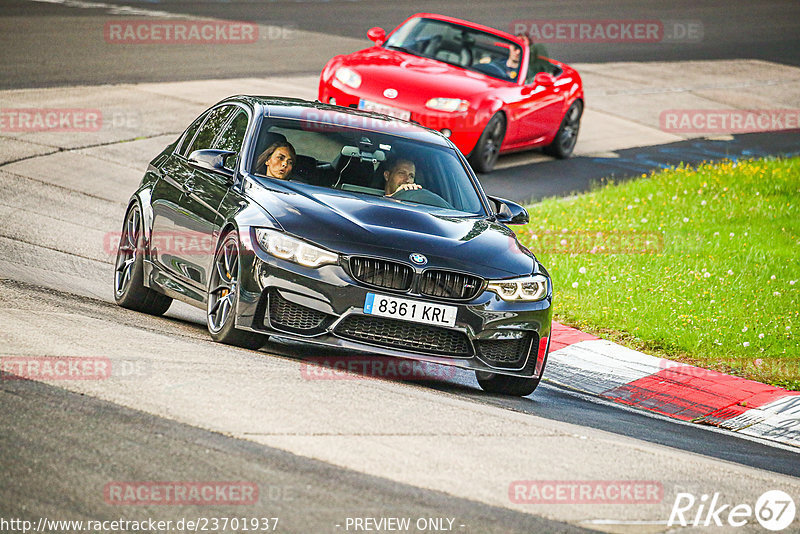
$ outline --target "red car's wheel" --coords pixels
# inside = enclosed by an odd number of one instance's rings
[[[552,143],[544,148],[545,153],[559,159],[565,159],[570,157],[576,144],[578,135],[583,108],[583,104],[580,100],[576,100],[570,107],[564,117],[557,133]]]
[[[470,163],[475,171],[481,173],[488,173],[492,171],[498,158],[500,149],[506,132],[506,121],[504,115],[498,112],[492,117],[484,130],[469,159]]]

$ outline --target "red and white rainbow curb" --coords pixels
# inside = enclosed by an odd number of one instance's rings
[[[636,351],[558,323],[553,323],[550,353],[545,377],[547,381],[613,401],[685,421],[716,426],[742,434],[800,447],[800,393],[718,372],[655,357]]]

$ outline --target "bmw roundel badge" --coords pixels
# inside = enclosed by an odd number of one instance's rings
[[[425,265],[428,261],[426,257],[423,255],[419,253],[413,253],[409,255],[409,257],[412,262],[417,265]]]

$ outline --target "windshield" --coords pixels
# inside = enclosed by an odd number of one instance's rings
[[[386,202],[399,202],[426,210],[453,216],[474,215],[485,215],[479,193],[462,161],[454,149],[415,141],[400,135],[394,135],[366,129],[317,122],[324,112],[315,112],[314,120],[264,119],[258,135],[250,171],[257,176],[270,177],[343,191],[355,196],[376,198]],[[362,121],[378,120],[367,116],[355,116],[346,118]],[[398,121],[397,126],[401,130],[410,126]]]
[[[423,57],[434,59],[475,71],[506,81],[518,81],[522,49],[517,44],[492,34],[458,25],[433,19],[415,18],[410,20],[394,32],[383,46],[388,48],[400,50]]]

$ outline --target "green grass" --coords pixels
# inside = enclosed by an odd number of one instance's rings
[[[649,353],[800,391],[800,341],[795,333],[800,324],[800,158],[715,163],[671,169],[620,184],[606,184],[578,197],[547,200],[529,207],[532,222],[516,229],[521,241],[533,251],[551,273],[555,288],[554,302],[557,319]]]

